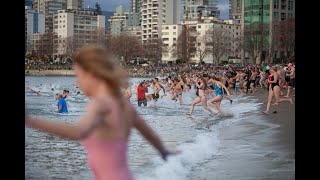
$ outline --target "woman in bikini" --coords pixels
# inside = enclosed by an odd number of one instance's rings
[[[195,105],[201,102],[205,110],[209,111],[212,115],[213,114],[212,110],[207,106],[207,98],[205,92],[206,91],[208,87],[207,88],[207,83],[205,82],[204,77],[200,77],[195,83],[195,84],[198,88],[198,97],[195,98],[192,102],[190,109],[190,111],[186,113],[187,115],[191,116],[193,112],[194,108]]]

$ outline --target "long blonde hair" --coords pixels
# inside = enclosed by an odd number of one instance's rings
[[[73,55],[73,60],[76,65],[78,65],[86,71],[91,73],[95,76],[103,80],[105,84],[111,87],[112,94],[117,97],[121,97],[121,93],[120,89],[127,81],[127,74],[120,66],[118,62],[116,62],[114,57],[109,52],[104,49],[97,47],[83,47]]]

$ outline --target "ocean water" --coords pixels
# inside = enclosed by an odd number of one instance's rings
[[[192,117],[188,117],[184,114],[189,111],[190,105],[195,96],[194,92],[183,94],[183,100],[182,104],[178,104],[165,96],[154,103],[150,103],[147,107],[142,106],[138,108],[136,98],[136,87],[142,79],[138,78],[131,79],[133,96],[132,94],[131,103],[135,106],[139,113],[161,138],[169,149],[182,151],[178,155],[169,157],[167,162],[163,161],[156,150],[133,128],[129,141],[128,158],[130,168],[136,180],[194,180],[199,179],[199,175],[207,171],[214,171],[214,169],[207,169],[207,164],[220,158],[225,155],[224,144],[221,137],[221,132],[234,124],[242,121],[246,119],[246,114],[257,111],[261,104],[253,97],[248,96],[242,97],[233,97],[234,101],[231,105],[228,100],[223,100],[221,107],[230,115],[225,117],[219,116],[211,116],[205,111],[200,103],[196,105]],[[83,180],[92,179],[92,175],[86,161],[86,154],[83,148],[79,142],[69,141],[40,132],[26,127],[25,132],[25,179],[66,179]],[[26,111],[31,115],[68,123],[76,122],[83,113],[88,98],[84,96],[74,96],[77,90],[74,77],[31,77],[27,76],[25,82],[25,87]],[[70,106],[68,114],[60,114],[55,112],[57,109],[55,97],[55,93],[62,92],[63,89],[67,89],[72,92],[70,96],[67,100]],[[32,90],[41,92],[44,96],[37,96]],[[229,179],[227,178],[218,178],[202,177],[202,179]],[[239,151],[242,148],[237,147]],[[53,92],[50,88],[54,88]]]

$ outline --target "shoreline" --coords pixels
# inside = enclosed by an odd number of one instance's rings
[[[25,76],[75,76],[75,74],[73,70],[25,70]]]
[[[261,106],[254,112],[249,112],[243,116],[245,119],[235,123],[228,127],[221,129],[220,136],[223,149],[223,153],[212,160],[203,165],[203,170],[191,175],[192,179],[205,179],[209,177],[216,179],[246,180],[251,179],[261,180],[270,179],[295,179],[295,97],[293,97],[294,104],[292,105],[286,102],[281,103],[277,106],[271,106],[269,116],[262,113],[266,108],[267,98],[268,95],[266,89],[259,89],[257,93],[252,98],[257,99]],[[286,94],[286,90],[282,89],[283,93]],[[277,113],[272,112],[277,111]]]
[[[25,70],[25,76],[64,76],[75,77],[75,74],[73,70],[39,70]],[[130,76],[130,78],[152,78],[152,76]]]

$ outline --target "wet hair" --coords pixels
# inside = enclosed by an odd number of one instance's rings
[[[207,83],[204,77],[200,77],[201,81],[202,80],[204,84],[204,89],[207,89],[208,87]]]
[[[212,79],[219,81],[221,81],[221,77],[216,75],[212,77],[214,78]]]
[[[115,60],[115,59],[111,53],[101,48],[95,47],[84,47],[74,54],[73,59],[75,64],[82,68],[84,70],[90,73],[96,77],[104,81],[106,85],[111,86],[111,91],[113,95],[120,98],[121,97],[121,93],[120,89],[128,79],[127,73],[125,72]]]

